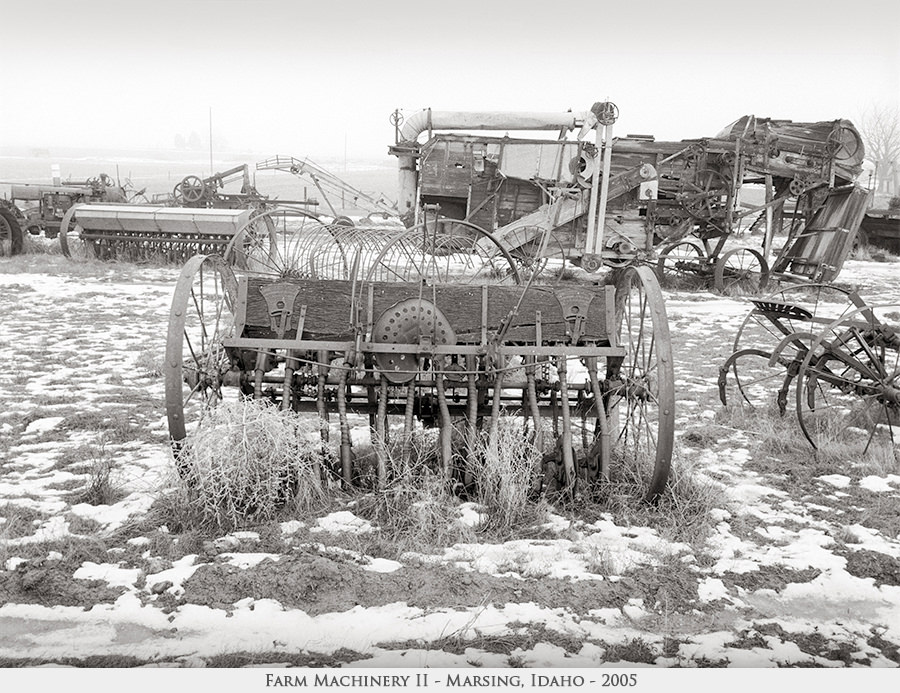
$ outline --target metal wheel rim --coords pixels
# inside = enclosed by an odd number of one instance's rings
[[[660,255],[657,262],[657,277],[661,286],[668,288],[679,288],[678,281],[685,281],[691,278],[700,279],[704,256],[703,250],[697,244],[690,241],[680,241],[665,249]],[[683,268],[679,268],[677,263],[684,263],[690,261],[691,255],[697,259],[697,271],[691,274]],[[690,252],[674,252],[679,249],[690,250]]]
[[[743,350],[748,350],[748,356],[767,360],[771,358],[775,348],[785,337],[755,306],[743,320],[736,334],[732,349],[732,356]],[[814,318],[820,316],[820,307],[835,302],[822,300],[823,293],[841,294],[848,298],[840,315],[844,315],[853,308],[854,303],[849,299],[851,291],[827,284],[816,283],[814,284],[799,284],[788,286],[766,295],[762,300],[784,303],[801,303],[792,299],[787,295],[803,293],[816,293],[816,298],[813,303],[805,302],[801,305],[812,313]],[[740,361],[735,359],[728,370],[732,372],[737,389],[744,401],[752,407],[763,406],[759,404],[751,389],[756,386],[764,387],[768,383],[783,382],[785,373],[779,366],[767,367],[765,372],[769,374],[765,378],[750,379],[742,376],[738,365]],[[755,326],[760,328],[762,337],[767,339],[770,335],[772,339],[764,344],[756,341],[749,345],[744,333]],[[796,323],[789,318],[784,320],[792,332],[805,332],[810,323],[797,320]],[[800,344],[791,347],[795,350],[790,356],[796,357]],[[758,346],[758,353],[750,352]],[[724,397],[724,383],[721,395]],[[741,346],[742,339],[746,344]]]
[[[668,480],[674,443],[674,371],[669,330],[663,297],[654,272],[648,267],[630,267],[624,271],[616,292],[616,320],[620,346],[625,347],[627,353],[620,370],[624,383],[618,393],[613,389],[610,394],[610,410],[619,420],[619,430],[612,430],[613,446],[624,455],[626,464],[641,465],[643,455],[652,460],[653,468],[644,499],[652,502],[658,499]],[[624,401],[625,411],[620,411]]]
[[[220,257],[199,255],[191,258],[182,269],[173,296],[168,326],[164,370],[167,415],[170,439],[177,454],[186,435],[189,420],[215,406],[224,399],[223,369],[228,360],[221,340],[233,334],[234,326],[233,308],[236,295],[236,281],[231,270]]]
[[[757,294],[765,289],[768,282],[769,272],[768,264],[761,253],[751,248],[734,248],[721,255],[716,262],[714,279],[717,292],[724,295],[734,295]],[[737,272],[737,278],[725,276],[726,268],[731,268],[730,259],[748,254],[752,259],[747,267],[743,261],[739,261]],[[754,270],[754,264],[759,267],[759,271]]]
[[[416,281],[427,279],[442,283],[471,283],[490,278],[491,274],[497,275],[499,271],[495,263],[499,263],[509,280],[520,285],[521,280],[515,260],[493,235],[476,225],[462,220],[448,219],[439,221],[440,225],[450,224],[472,230],[476,242],[468,247],[461,236],[459,248],[451,248],[453,233],[440,234],[427,228],[427,223],[421,223],[394,236],[387,242],[368,267],[365,276],[367,282],[382,280],[393,281]],[[451,270],[450,263],[453,257],[460,259],[464,269],[476,268],[463,277]],[[408,263],[401,271],[397,271],[395,260],[399,257],[404,258]],[[446,253],[429,252],[429,243],[432,249],[444,249]],[[489,248],[485,251],[481,243]]]
[[[12,256],[19,254],[23,251],[23,237],[21,227],[12,212],[0,208],[0,257]]]
[[[874,306],[864,306],[842,316],[823,329],[800,366],[795,389],[796,412],[801,431],[814,449],[818,449],[819,435],[816,430],[817,424],[810,414],[818,410],[817,418],[821,418],[822,411],[835,407],[835,411],[842,416],[841,426],[850,427],[857,423],[859,418],[847,416],[842,410],[845,404],[860,400],[862,406],[856,411],[885,411],[889,429],[881,432],[883,436],[889,436],[895,458],[898,453],[897,447],[900,443],[900,430],[895,434],[892,428],[900,426],[900,407],[891,407],[878,403],[874,397],[863,395],[849,395],[838,404],[816,407],[814,400],[817,394],[821,399],[837,401],[841,396],[840,391],[824,380],[825,372],[823,364],[825,360],[823,344],[833,337],[853,332],[852,326],[866,323],[872,325],[879,315],[890,313],[897,316],[891,326],[900,327],[900,304],[886,304]],[[900,345],[895,344],[890,350],[894,355],[882,361],[888,375],[880,376],[874,367],[863,372],[876,377],[869,377],[868,381],[884,386],[894,387],[900,385]],[[855,335],[857,349],[850,353],[861,360],[869,355],[862,346],[862,341]],[[838,379],[846,381],[847,386],[868,384],[866,378],[841,377],[838,373]],[[864,454],[878,432],[878,422],[874,422],[864,449]],[[825,384],[821,388],[817,380],[821,378]],[[809,388],[811,381],[815,389]]]

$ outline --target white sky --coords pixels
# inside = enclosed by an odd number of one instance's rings
[[[175,135],[197,132],[206,145],[211,107],[214,133],[235,150],[342,156],[346,144],[350,160],[383,156],[394,135],[388,119],[392,109],[581,111],[608,97],[621,108],[616,133],[655,134],[659,140],[709,136],[744,114],[808,121],[858,117],[867,106],[900,100],[900,1],[860,0],[839,6],[821,0],[732,2],[700,0],[662,0],[580,3],[454,0],[446,3],[419,1],[196,0],[23,2],[0,1],[4,14],[0,60],[5,78],[0,100],[0,145],[172,148]]]

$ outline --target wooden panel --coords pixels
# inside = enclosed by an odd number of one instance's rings
[[[437,142],[423,157],[420,167],[420,187],[422,195],[438,195],[467,198],[472,177],[472,144],[467,142]]]
[[[487,324],[489,332],[496,331],[515,306],[520,305],[504,341],[535,342],[535,312],[541,311],[541,324],[544,341],[565,341],[567,327],[560,304],[552,287],[531,287],[522,299],[522,288],[515,286],[487,285]],[[291,328],[284,336],[288,339],[295,338],[297,321],[302,305],[306,305],[303,339],[348,339],[354,336],[351,314],[354,287],[351,282],[339,280],[289,280],[288,282],[300,289],[294,302]],[[421,297],[430,301],[436,296],[436,304],[445,315],[456,334],[459,342],[480,342],[482,331],[482,286],[440,285],[434,288],[425,287]],[[248,282],[245,308],[237,319],[246,325],[245,334],[273,337],[267,306],[259,287],[274,282],[251,278]],[[583,329],[586,340],[608,343],[607,324],[612,324],[608,313],[614,287],[602,286],[583,289],[593,294]],[[373,287],[373,320],[397,303],[420,295],[419,285],[410,283],[375,283]],[[367,308],[368,291],[363,284],[356,284],[356,290],[365,292],[355,297],[357,304],[361,306],[360,322],[368,322]]]

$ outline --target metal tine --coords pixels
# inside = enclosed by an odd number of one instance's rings
[[[610,450],[610,425],[607,417],[598,375],[598,362],[596,357],[587,357],[586,363],[592,392],[594,396],[599,433],[600,449],[599,453],[600,461],[600,477],[603,482],[609,482]]]
[[[322,440],[324,449],[329,440],[328,413],[325,401],[325,389],[328,372],[328,351],[319,351],[317,354],[318,367],[317,380],[317,410],[320,420],[320,433]]]
[[[561,396],[562,432],[561,438],[563,463],[566,477],[566,487],[568,491],[574,491],[575,483],[575,469],[572,448],[571,413],[567,381],[567,371],[566,356],[557,357],[557,369]]]
[[[499,426],[499,422],[501,407],[501,399],[504,376],[504,370],[498,370],[495,380],[493,396],[492,400],[491,419],[489,438],[492,445],[496,440]]]
[[[528,406],[533,423],[533,444],[539,453],[543,454],[544,444],[544,432],[537,397],[535,377],[535,356],[526,356],[526,394]]]
[[[254,376],[254,399],[260,399],[262,396],[262,388],[263,378],[267,368],[268,356],[266,352],[262,351],[258,351],[256,360]]]
[[[388,394],[388,380],[382,377],[380,381],[377,406],[377,411],[375,419],[375,448],[377,459],[377,487],[380,492],[385,489],[387,482],[387,463],[388,457],[387,444],[387,416]]]
[[[467,407],[466,430],[466,458],[464,468],[464,486],[469,486],[473,481],[472,465],[475,463],[477,446],[478,395],[477,382],[477,365],[476,356],[467,353],[466,358],[467,384]]]
[[[342,478],[345,488],[349,488],[352,483],[352,442],[347,414],[346,399],[347,369],[342,366],[339,371],[339,378],[337,390],[337,404],[341,436],[340,455]]]
[[[450,480],[452,471],[452,424],[445,390],[444,375],[442,371],[434,370],[434,379],[436,387],[439,408],[440,428],[440,440],[442,467],[443,476],[445,480]]]
[[[283,388],[281,406],[281,410],[289,410],[291,407],[293,378],[295,369],[293,363],[298,363],[296,359],[294,350],[287,349],[285,358]]]
[[[412,436],[414,429],[414,414],[415,392],[416,388],[415,381],[411,381],[407,386],[407,393],[405,409],[403,436],[401,452],[401,457],[404,476],[408,471],[411,463],[412,441]]]

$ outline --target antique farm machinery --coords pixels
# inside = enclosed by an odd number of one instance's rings
[[[149,260],[181,263],[197,253],[222,252],[235,234],[256,214],[267,209],[267,198],[259,193],[250,182],[249,167],[245,164],[205,178],[189,175],[176,185],[173,192],[157,204],[98,204],[94,202],[71,206],[62,217],[59,227],[60,244],[63,254],[69,257],[84,257],[105,260],[145,261]],[[240,189],[234,190],[234,183],[240,183]]]
[[[330,215],[334,220],[341,219],[345,223],[350,220],[345,213],[350,208],[381,218],[394,217],[398,215],[396,204],[387,199],[384,195],[372,195],[353,186],[333,173],[312,162],[309,158],[299,159],[286,155],[276,155],[256,164],[257,171],[282,171],[287,172],[304,181],[311,183],[321,196],[321,202],[317,199],[306,200],[307,204],[319,205],[322,215]]]
[[[550,285],[539,282],[539,265],[524,263],[509,251],[510,236],[498,237],[472,221],[424,212],[409,228],[363,228],[322,222],[303,210],[268,211],[263,224],[253,219],[236,234],[223,255],[198,255],[185,264],[174,293],[166,353],[166,409],[177,460],[189,433],[208,409],[227,399],[255,398],[310,415],[321,429],[324,470],[333,457],[335,475],[349,487],[357,477],[355,453],[366,434],[376,453],[378,487],[390,483],[394,454],[409,455],[409,439],[418,425],[436,429],[440,473],[465,487],[472,483],[480,436],[493,434],[503,422],[515,421],[542,459],[539,486],[546,490],[589,492],[623,476],[640,479],[643,495],[654,500],[664,490],[670,467],[674,430],[673,364],[665,308],[653,270],[616,261],[636,254],[638,247],[607,249],[596,237],[609,198],[652,178],[653,170],[639,166],[622,177],[593,175],[592,193],[565,202],[560,190],[552,214],[574,214],[569,205],[584,205],[589,232],[571,236],[568,257],[605,272],[581,280]],[[601,103],[585,114],[522,116],[520,122],[604,131],[596,140],[606,143],[612,104]],[[523,235],[539,249],[547,248],[554,226],[533,217]],[[544,149],[521,150],[520,166],[533,166]],[[567,167],[577,149],[565,150]],[[509,121],[482,115],[494,125]],[[570,170],[566,178],[583,191]]]
[[[409,224],[420,221],[429,213],[473,223],[486,230],[523,266],[561,258],[593,271],[603,263],[622,266],[637,261],[656,261],[659,276],[667,283],[679,280],[714,286],[720,291],[757,292],[765,286],[770,272],[767,257],[774,231],[782,227],[785,200],[796,199],[794,216],[790,246],[811,235],[820,239],[814,249],[806,242],[802,253],[786,250],[791,260],[778,270],[815,278],[819,268],[835,265],[836,249],[821,243],[823,229],[806,224],[828,190],[839,196],[861,169],[863,151],[858,134],[849,121],[803,123],[744,117],[713,138],[658,143],[650,136],[611,137],[617,113],[612,105],[598,116],[598,142],[562,139],[562,134],[573,129],[574,114],[479,114],[423,110],[405,120],[395,111],[395,145],[389,149],[399,159],[399,210]],[[556,140],[480,136],[470,131],[483,130],[557,130],[561,136]],[[765,241],[760,248],[733,247],[728,243],[741,227],[754,228],[767,221]],[[829,215],[829,231],[839,227],[838,247],[860,224],[853,213],[846,220]],[[744,207],[742,186],[763,186],[766,201]],[[600,201],[596,181],[602,180],[608,196]],[[590,214],[589,200],[599,205],[600,214]],[[418,140],[427,131],[426,143]]]
[[[242,164],[222,172],[218,172],[204,178],[196,175],[188,175],[175,186],[171,194],[162,201],[171,206],[197,208],[256,208],[264,206],[266,198],[258,192],[252,183],[248,165]],[[236,182],[241,184],[237,190],[233,189]],[[228,189],[227,185],[232,185],[232,189]]]
[[[875,447],[888,448],[894,456],[900,443],[900,357],[900,305],[869,305],[855,292],[826,284],[811,283],[789,286],[764,298],[751,300],[754,306],[739,328],[731,354],[719,369],[719,394],[723,404],[776,405],[782,415],[793,403],[802,432],[814,448],[820,448],[829,441],[840,440],[859,454],[869,453]]]
[[[87,203],[111,203],[126,202],[129,191],[105,173],[84,181],[60,181],[57,171],[51,184],[17,183],[1,183],[9,186],[9,197],[0,199],[0,210],[5,221],[0,224],[0,238],[8,238],[4,246],[10,255],[21,251],[23,230],[32,235],[44,234],[48,238],[57,238],[64,215],[73,205]]]
[[[706,162],[698,176],[701,189],[697,195],[677,193],[668,197],[682,203],[693,219],[670,230],[658,261],[658,272],[664,284],[678,286],[687,283],[711,284],[724,293],[757,293],[764,289],[770,277],[817,282],[833,281],[849,253],[868,201],[868,191],[853,183],[861,171],[864,152],[860,135],[848,120],[807,123],[744,116],[712,138],[693,145]],[[765,229],[760,247],[725,247],[728,240],[736,231],[752,232],[761,227]],[[765,201],[761,204],[744,204],[740,190],[749,186],[763,187]],[[770,267],[769,260],[774,236],[783,232],[787,226],[787,240]],[[787,220],[785,210],[787,202],[793,201],[793,212]],[[697,180],[689,185],[697,189]]]
[[[233,237],[254,215],[254,211],[250,209],[187,208],[147,205],[107,205],[85,204],[72,206],[65,214],[61,223],[59,237],[61,250],[67,257],[108,260],[143,261],[152,260],[180,263],[199,252],[223,252]]]

